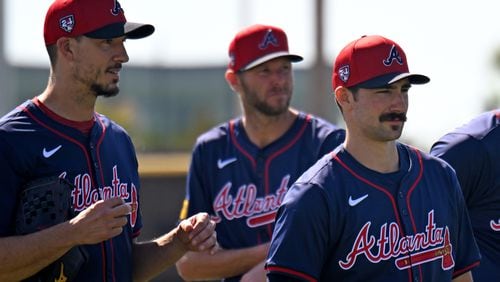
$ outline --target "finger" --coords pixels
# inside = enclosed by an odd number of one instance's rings
[[[192,239],[192,245],[196,246],[197,245],[203,242],[204,242],[212,236],[215,232],[215,223],[212,221],[208,221],[204,227],[203,229],[199,230],[198,231],[194,237]]]
[[[124,217],[117,217],[111,220],[110,223],[110,227],[113,228],[120,228],[127,224],[128,220],[128,218],[123,216]]]
[[[217,251],[217,239],[216,232],[213,232],[212,235],[205,240],[201,242],[197,245],[197,248],[199,251],[210,250],[210,254],[214,255],[213,254]]]
[[[124,200],[122,198],[118,197],[113,197],[115,198],[110,198],[103,201],[104,204],[110,207],[113,207],[118,206],[124,204]]]
[[[221,248],[218,243],[217,238],[216,232],[214,232],[213,236],[215,241],[214,245],[210,248],[210,254],[213,255],[221,249]]]
[[[123,203],[123,204],[113,207],[113,211],[116,216],[125,216],[131,214],[132,210],[132,208],[130,204]]]
[[[208,214],[206,213],[199,213],[192,217],[190,221],[191,221],[192,229],[190,232],[189,237],[192,239],[204,230],[205,230],[210,223],[210,218]]]

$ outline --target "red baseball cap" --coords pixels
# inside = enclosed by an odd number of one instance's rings
[[[288,43],[286,34],[282,29],[273,26],[256,24],[243,29],[236,34],[229,47],[229,54],[230,60],[228,68],[236,72],[241,71],[245,71],[265,62],[280,57],[289,57],[292,62],[296,62],[304,60],[301,56],[292,54],[289,53]]]
[[[45,45],[53,45],[60,37],[76,37],[82,35],[93,38],[108,39],[123,36],[132,39],[139,39],[151,35],[154,31],[154,27],[149,24],[144,24],[128,22],[125,17],[124,12],[120,4],[117,0],[55,0],[48,9],[45,19],[44,30]]]
[[[410,74],[405,53],[399,45],[393,41],[384,37],[376,35],[371,36],[364,36],[350,43],[343,48],[335,60],[332,80],[333,90],[339,86],[350,87],[354,86],[362,88],[373,88],[382,87],[407,77],[412,84],[424,84],[430,81],[429,77],[419,74]]]

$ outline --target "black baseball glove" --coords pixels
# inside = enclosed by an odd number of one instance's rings
[[[47,177],[30,182],[25,185],[22,190],[16,216],[16,233],[22,235],[39,231],[70,219],[74,216],[71,210],[71,192],[74,187],[71,183],[62,178],[56,177]],[[76,246],[71,249],[64,255],[48,266],[33,276],[24,281],[30,281],[43,282],[47,281],[56,282],[72,281],[76,277],[78,272],[82,265],[86,263],[88,256],[85,250],[80,246]]]

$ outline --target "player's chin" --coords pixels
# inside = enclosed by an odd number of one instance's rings
[[[110,84],[105,87],[102,87],[100,88],[96,91],[95,92],[97,96],[108,97],[113,97],[117,95],[118,95],[120,88],[119,90],[118,84]]]
[[[403,124],[399,124],[401,125],[391,125],[390,128],[390,134],[389,132],[390,138],[391,140],[395,140],[400,138],[402,134],[403,128]]]

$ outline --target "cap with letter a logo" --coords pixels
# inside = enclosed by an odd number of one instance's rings
[[[382,87],[407,77],[412,84],[425,84],[431,80],[425,75],[410,73],[405,53],[399,45],[393,41],[384,37],[376,35],[371,36],[363,36],[356,40],[351,42],[343,48],[336,58],[334,63],[332,79],[333,90],[340,86],[348,87],[373,88]]]
[[[245,71],[270,60],[280,57],[288,57],[293,62],[297,62],[303,59],[301,56],[289,53],[287,34],[280,28],[272,26],[256,24],[245,28],[238,32],[230,44],[229,51],[230,62],[227,68],[236,72],[241,71]]]

